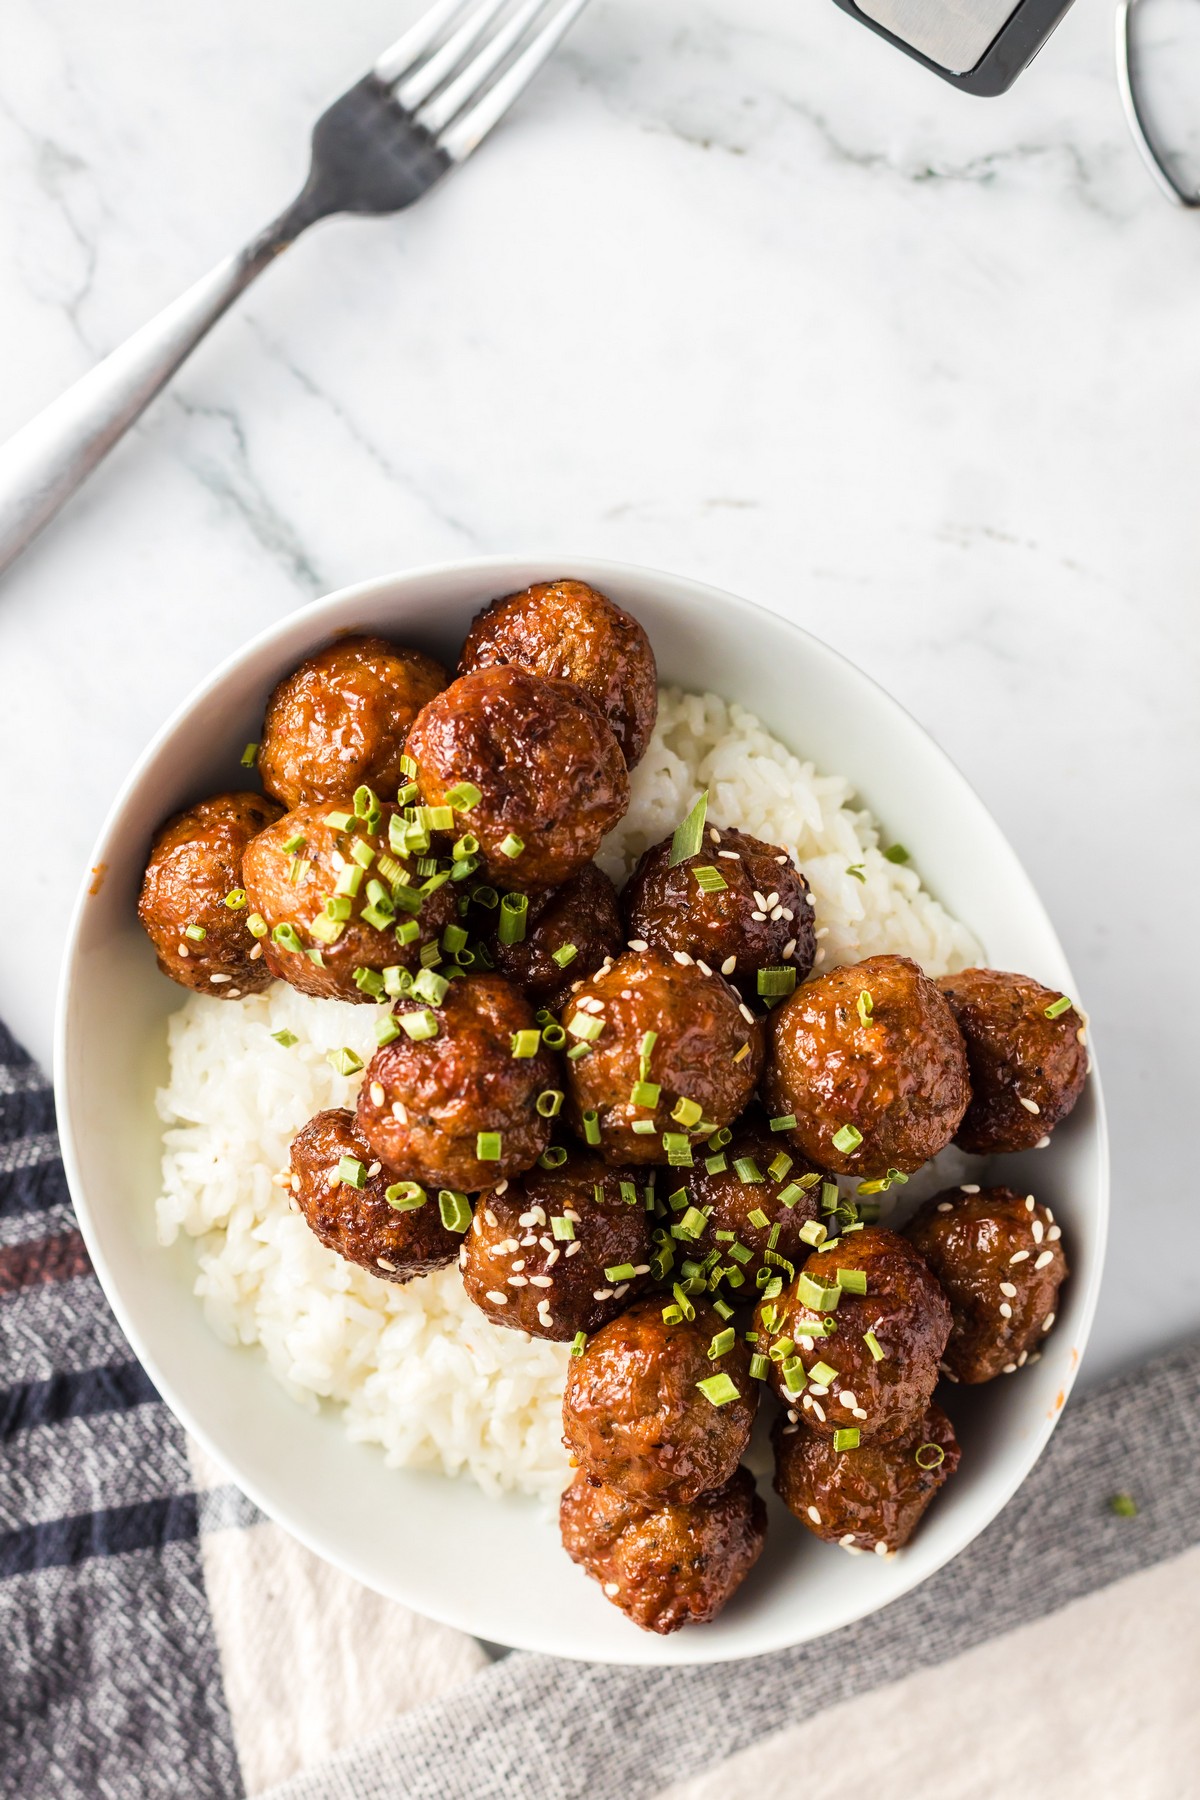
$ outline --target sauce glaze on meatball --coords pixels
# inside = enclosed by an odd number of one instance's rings
[[[576,983],[592,974],[608,958],[618,954],[622,944],[622,927],[614,885],[597,865],[589,862],[579,873],[557,888],[530,895],[525,920],[525,936],[518,942],[506,945],[499,937],[496,908],[484,918],[480,907],[472,910],[497,969],[525,992],[535,1007],[558,1011],[566,1002]]]
[[[905,1232],[944,1289],[954,1321],[943,1359],[946,1368],[960,1383],[977,1384],[1021,1367],[1053,1324],[1060,1288],[1068,1272],[1059,1229],[1049,1208],[1008,1187],[968,1187],[947,1190],[923,1204]]]
[[[495,601],[475,619],[461,653],[460,672],[500,665],[516,665],[534,674],[565,679],[586,692],[608,719],[630,770],[642,758],[653,729],[657,708],[657,676],[654,654],[645,631],[630,614],[581,581],[565,580],[538,585]]]
[[[579,1331],[592,1333],[623,1310],[630,1296],[645,1286],[653,1248],[645,1205],[644,1185],[635,1170],[613,1170],[587,1151],[573,1150],[566,1163],[548,1171],[537,1167],[481,1198],[459,1257],[467,1295],[496,1323],[554,1340],[571,1341]],[[605,1272],[614,1269],[629,1271],[615,1277]]]
[[[863,1438],[889,1439],[900,1435],[924,1411],[934,1391],[952,1322],[950,1306],[933,1275],[909,1242],[891,1230],[877,1226],[847,1233],[809,1257],[793,1282],[776,1299],[760,1301],[755,1316],[759,1353],[773,1356],[768,1374],[772,1386],[784,1404],[816,1433],[829,1437],[842,1428],[858,1429]],[[790,1358],[799,1358],[805,1378],[788,1388]],[[819,1289],[826,1297],[820,1306],[811,1299]],[[825,1320],[832,1322],[833,1332],[820,1330]],[[878,1356],[866,1338],[872,1333]],[[802,1372],[792,1369],[793,1385]]]
[[[367,783],[384,799],[392,800],[408,779],[400,765],[408,730],[422,707],[447,685],[447,671],[432,658],[376,637],[356,636],[341,638],[308,659],[277,685],[268,702],[257,764],[264,787],[289,809],[336,799]]]
[[[291,1193],[307,1223],[325,1247],[381,1278],[400,1284],[426,1274],[456,1259],[462,1239],[443,1225],[436,1198],[429,1197],[417,1208],[400,1209],[387,1200],[387,1190],[398,1181],[394,1172],[378,1164],[357,1128],[353,1114],[344,1108],[318,1113],[294,1139],[291,1148]],[[363,1183],[360,1187],[338,1175],[344,1167]]]
[[[270,928],[262,943],[269,971],[308,995],[370,1002],[380,997],[355,981],[356,969],[380,972],[389,967],[417,970],[424,946],[437,943],[444,929],[457,918],[457,900],[450,882],[426,893],[414,858],[394,856],[389,847],[388,826],[396,808],[383,806],[376,826],[354,817],[352,800],[297,807],[257,836],[247,850],[243,867],[249,903]],[[417,913],[394,902],[398,884],[389,879],[390,869],[407,875],[406,891],[421,896]],[[331,898],[347,916],[335,920],[327,914]],[[305,952],[317,951],[319,962]]]
[[[800,988],[772,1013],[764,1092],[771,1115],[795,1114],[794,1142],[817,1167],[871,1179],[885,1178],[890,1168],[909,1175],[947,1145],[959,1127],[970,1098],[966,1051],[952,1011],[935,984],[907,957],[884,955],[838,968]]]
[[[671,1503],[648,1509],[579,1474],[560,1501],[560,1529],[566,1552],[602,1585],[605,1595],[640,1628],[665,1635],[689,1623],[706,1623],[718,1615],[754,1565],[762,1551],[767,1525],[766,1509],[746,1468],[739,1467],[729,1482],[686,1503]]]
[[[276,803],[252,792],[216,795],[170,818],[155,836],[139,895],[138,916],[155,949],[160,970],[180,985],[221,998],[235,998],[264,989],[273,975],[247,923],[251,908],[240,899],[243,888],[243,856],[251,841],[281,815]]]
[[[500,666],[476,670],[458,679],[425,707],[408,736],[407,753],[415,760],[422,799],[428,806],[443,807],[451,790],[467,782],[479,790],[480,798],[463,816],[464,827],[476,839],[488,880],[503,888],[530,891],[562,884],[592,860],[604,836],[627,810],[629,796],[628,775],[619,746],[603,715],[585,693],[564,681],[534,675],[518,668]]]
[[[707,964],[754,996],[760,969],[790,965],[801,983],[812,968],[816,948],[814,919],[807,882],[784,850],[740,831],[708,826],[701,851],[671,867],[672,838],[645,851],[622,895],[629,936],[670,952],[683,951]],[[703,871],[708,887],[701,886],[697,871]],[[726,885],[715,890],[711,884],[718,879]]]
[[[937,984],[949,1003],[965,1040],[973,1098],[954,1140],[965,1150],[980,1155],[1019,1151],[1037,1146],[1074,1107],[1086,1082],[1088,1064],[1083,1020],[1073,1006],[1057,1013],[1064,996],[1024,976],[987,969],[971,969],[941,979]],[[1047,1007],[1055,1010],[1056,1017],[1047,1017]]]
[[[581,1355],[570,1360],[563,1402],[564,1441],[588,1477],[644,1504],[685,1503],[731,1480],[748,1442],[758,1402],[757,1384],[749,1376],[749,1353],[739,1338],[715,1360],[708,1357],[711,1341],[725,1329],[719,1315],[703,1304],[694,1306],[695,1320],[666,1323],[660,1298],[645,1298],[591,1336]],[[696,1384],[724,1373],[737,1389],[736,1397],[716,1406]]]
[[[777,1466],[773,1484],[791,1512],[818,1537],[852,1551],[871,1551],[883,1556],[907,1544],[934,1496],[959,1465],[960,1450],[950,1421],[939,1407],[933,1404],[898,1437],[885,1442],[864,1440],[857,1448],[837,1451],[831,1440],[780,1414],[771,1431]]]
[[[555,1058],[542,1046],[532,1058],[513,1055],[515,1033],[537,1029],[527,1001],[500,975],[468,975],[451,981],[438,1005],[425,1005],[412,996],[398,1001],[394,1010],[401,1029],[395,1040],[379,1049],[366,1068],[358,1102],[358,1125],[374,1155],[400,1176],[432,1188],[474,1193],[529,1169],[549,1142],[551,1125],[536,1109],[540,1093],[558,1087]],[[402,1024],[408,1016],[422,1033],[433,1027],[431,1035],[410,1036]]]
[[[668,1163],[671,1149],[664,1139],[677,1137],[698,1145],[716,1129],[730,1125],[751,1099],[762,1067],[763,1041],[761,1026],[722,977],[702,972],[683,952],[673,956],[654,949],[626,953],[594,974],[572,996],[560,1014],[570,1043],[589,1043],[589,1054],[568,1064],[567,1113],[579,1136],[586,1136],[585,1116],[595,1112],[602,1155],[612,1163]],[[601,1026],[590,1038],[590,1021]]]

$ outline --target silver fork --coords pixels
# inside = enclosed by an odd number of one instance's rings
[[[297,199],[241,252],[228,258],[120,346],[0,447],[0,572],[8,567],[122,437],[218,319],[269,263],[315,221],[337,213],[388,215],[414,203],[473,151],[524,90],[586,4],[586,0],[437,0],[377,61],[370,73],[335,101],[313,127],[310,175]]]

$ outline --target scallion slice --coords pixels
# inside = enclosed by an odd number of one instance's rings
[[[857,1449],[860,1444],[860,1432],[857,1427],[848,1427],[835,1430],[833,1437],[833,1447],[836,1452],[843,1452]]]
[[[351,1048],[343,1046],[330,1051],[326,1054],[326,1060],[339,1075],[350,1076],[365,1067],[361,1059]]]
[[[534,1057],[538,1052],[540,1046],[542,1034],[540,1030],[535,1028],[526,1028],[512,1034],[510,1040],[511,1054],[514,1059],[526,1059]]]
[[[506,893],[501,901],[497,931],[499,942],[504,945],[511,946],[524,940],[526,933],[528,905],[528,896],[518,893]]]
[[[790,965],[770,965],[758,970],[756,978],[756,990],[759,996],[765,998],[778,999],[791,994],[796,986],[796,968]]]
[[[551,954],[551,958],[560,969],[566,968],[578,956],[578,950],[576,945],[572,943],[567,943],[554,950]]]
[[[941,1466],[945,1459],[945,1452],[942,1446],[932,1442],[927,1442],[918,1446],[914,1454],[914,1459],[920,1468],[928,1470]]]
[[[708,793],[705,789],[673,834],[668,866],[673,868],[698,852],[702,842],[708,802]]]
[[[739,1390],[736,1384],[727,1373],[722,1373],[696,1382],[697,1388],[714,1407],[720,1407],[739,1398]]]
[[[1044,1016],[1050,1020],[1055,1020],[1071,1009],[1072,1003],[1071,999],[1066,995],[1062,995],[1044,1008]]]
[[[425,1205],[427,1200],[427,1193],[416,1181],[407,1180],[394,1183],[386,1188],[384,1196],[389,1206],[398,1211],[416,1210]]]
[[[500,853],[510,859],[516,859],[521,855],[525,847],[524,841],[517,835],[510,832],[501,841],[497,847]]]
[[[841,1127],[833,1136],[832,1141],[833,1147],[843,1154],[850,1154],[859,1147],[863,1140],[862,1134],[854,1125],[847,1123]]]
[[[727,889],[728,885],[724,877],[718,869],[711,865],[695,865],[691,871],[703,893],[713,893]]]
[[[443,1226],[448,1230],[458,1233],[464,1233],[468,1228],[472,1219],[472,1210],[467,1194],[455,1190],[444,1189],[439,1191],[438,1198],[439,1210]]]

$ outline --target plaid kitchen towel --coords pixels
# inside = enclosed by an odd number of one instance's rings
[[[492,1664],[480,1645],[368,1593],[312,1557],[266,1520],[200,1456],[151,1389],[107,1310],[71,1217],[46,1082],[0,1027],[0,1793],[7,1800],[241,1800],[488,1800],[650,1800],[782,1800],[819,1783],[824,1800],[996,1800],[1019,1786],[1029,1800],[1082,1800],[1117,1792],[1134,1800],[1182,1800],[1199,1792],[1200,1566],[1200,1345],[1184,1348],[1071,1405],[1042,1462],[1001,1517],[955,1563],[886,1611],[814,1644],[752,1663],[660,1672],[570,1664],[518,1653]],[[1111,1495],[1135,1495],[1135,1517],[1112,1511]]]

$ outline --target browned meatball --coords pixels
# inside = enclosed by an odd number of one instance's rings
[[[703,973],[688,957],[651,950],[627,953],[588,979],[563,1008],[561,1016],[570,1044],[588,1043],[588,1054],[568,1063],[568,1117],[582,1138],[590,1125],[605,1159],[613,1163],[665,1163],[671,1158],[673,1138],[685,1163],[691,1146],[732,1122],[749,1102],[762,1067],[763,1043],[761,1026],[721,976]]]
[[[604,717],[587,695],[567,682],[537,676],[515,667],[479,669],[460,678],[425,707],[409,734],[407,750],[418,766],[417,780],[425,804],[441,807],[455,788],[470,783],[481,796],[463,815],[464,827],[476,841],[489,880],[504,888],[530,891],[562,884],[592,860],[604,836],[624,814],[629,800],[628,776],[620,749]]]
[[[941,1285],[950,1304],[954,1324],[942,1359],[947,1369],[958,1381],[975,1385],[1022,1366],[1053,1324],[1060,1287],[1068,1272],[1059,1229],[1049,1208],[1006,1187],[965,1187],[947,1190],[924,1204],[909,1225],[906,1233]]]
[[[247,848],[243,864],[248,903],[270,929],[262,944],[269,970],[305,994],[368,1002],[381,998],[377,980],[363,987],[355,971],[381,972],[387,968],[419,969],[423,947],[438,942],[445,927],[458,917],[453,885],[434,876],[429,892],[414,857],[394,855],[389,846],[388,826],[396,808],[383,806],[376,826],[354,816],[352,799],[297,808],[260,833]],[[329,917],[330,906],[347,916]],[[402,887],[404,904],[396,902]]]
[[[503,1192],[483,1196],[460,1256],[466,1293],[494,1322],[554,1340],[572,1340],[580,1330],[590,1334],[618,1314],[647,1282],[652,1248],[643,1191],[633,1170],[611,1170],[595,1155],[576,1150],[563,1165],[548,1171],[537,1167],[507,1183]]]
[[[965,1150],[982,1155],[1023,1150],[1037,1146],[1074,1107],[1085,1084],[1088,1066],[1083,1018],[1070,1004],[1061,1009],[1065,997],[1025,976],[978,968],[942,978],[937,984],[950,1004],[965,1041],[973,1097],[954,1140]]]
[[[820,1215],[820,1178],[779,1135],[771,1132],[765,1123],[755,1119],[738,1125],[728,1146],[716,1153],[699,1153],[693,1168],[679,1171],[679,1183],[668,1177],[664,1190],[672,1199],[673,1211],[687,1219],[683,1204],[708,1217],[689,1254],[701,1257],[716,1249],[724,1267],[739,1270],[741,1282],[727,1274],[732,1299],[756,1298],[755,1282],[769,1250],[798,1269],[812,1248],[800,1235],[804,1226]],[[675,1194],[683,1195],[683,1203],[675,1204]]]
[[[564,1004],[576,982],[592,974],[606,958],[618,955],[623,939],[615,887],[595,863],[589,863],[562,886],[529,896],[522,940],[506,945],[499,935],[498,908],[485,915],[482,908],[473,908],[473,916],[482,927],[488,949],[498,969],[525,992],[536,1007],[556,1011]]]
[[[654,653],[644,630],[630,614],[582,582],[566,580],[538,585],[493,602],[475,620],[465,642],[460,663],[460,673],[491,666],[515,665],[537,675],[562,678],[584,690],[605,714],[631,769],[643,756],[656,720],[657,680]]]
[[[716,1617],[754,1565],[762,1551],[767,1525],[766,1509],[747,1470],[740,1466],[728,1483],[687,1503],[670,1503],[650,1510],[606,1487],[594,1485],[580,1473],[560,1501],[560,1528],[566,1553],[603,1587],[605,1595],[642,1629],[665,1635],[689,1623],[705,1623]]]
[[[408,779],[400,765],[408,730],[421,708],[448,683],[447,671],[435,659],[376,637],[357,636],[340,639],[308,659],[275,687],[267,706],[257,765],[264,787],[289,808],[335,800],[365,783],[391,801]]]
[[[693,1321],[665,1322],[660,1297],[640,1300],[590,1338],[581,1355],[571,1359],[563,1400],[564,1441],[589,1477],[645,1504],[689,1501],[730,1481],[748,1442],[758,1400],[757,1384],[750,1378],[748,1351],[738,1338],[715,1360],[708,1355],[713,1340],[727,1329],[718,1315],[705,1305],[695,1305]],[[737,1392],[718,1405],[697,1384],[725,1375]]]
[[[701,851],[672,867],[670,837],[644,853],[622,895],[629,935],[671,952],[681,950],[705,962],[752,995],[757,993],[759,970],[791,967],[799,983],[809,974],[815,955],[815,927],[807,882],[783,849],[741,832],[708,826]]]
[[[515,1033],[536,1028],[530,1006],[504,978],[493,974],[460,977],[449,984],[439,1004],[425,1007],[413,996],[398,1002],[394,1012],[402,1028],[395,1040],[378,1050],[366,1069],[358,1103],[358,1125],[373,1153],[398,1175],[434,1189],[474,1192],[527,1170],[549,1143],[550,1122],[536,1111],[539,1093],[556,1087],[556,1061],[543,1046],[531,1058],[513,1055]],[[405,1017],[433,1035],[412,1037],[403,1026]]]
[[[772,1116],[795,1114],[794,1141],[815,1166],[871,1179],[884,1178],[891,1168],[909,1175],[950,1143],[965,1113],[970,1096],[966,1052],[952,1012],[935,984],[907,957],[883,955],[834,970],[799,989],[772,1014],[764,1094]]]
[[[243,889],[243,855],[251,840],[281,814],[277,804],[251,792],[216,795],[170,818],[155,836],[139,894],[138,917],[154,946],[160,970],[180,985],[221,998],[235,998],[264,989],[273,975],[247,922],[250,914]]]
[[[331,1250],[386,1280],[403,1283],[455,1260],[462,1238],[444,1227],[436,1198],[429,1196],[414,1206],[415,1196],[394,1193],[399,1177],[374,1159],[349,1110],[336,1109],[318,1113],[293,1140],[291,1151],[291,1190],[296,1204],[316,1236]],[[386,1197],[392,1189],[395,1205]]]
[[[820,1538],[852,1551],[894,1552],[908,1542],[937,1491],[958,1468],[961,1453],[951,1423],[939,1407],[933,1404],[900,1437],[884,1442],[863,1440],[857,1448],[837,1450],[830,1439],[780,1415],[771,1431],[776,1460],[774,1486],[792,1513]]]
[[[783,1402],[816,1432],[829,1437],[842,1428],[858,1429],[862,1437],[886,1440],[899,1436],[924,1411],[935,1388],[952,1321],[949,1303],[922,1259],[905,1239],[884,1227],[868,1227],[845,1234],[809,1257],[796,1279],[776,1299],[760,1301],[755,1316],[758,1352],[772,1357],[768,1378]],[[833,1334],[820,1332],[824,1320],[832,1321]]]

